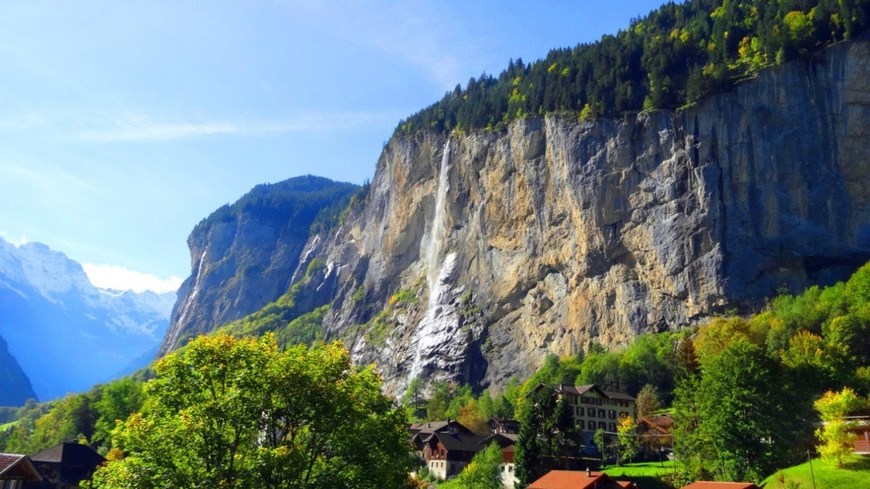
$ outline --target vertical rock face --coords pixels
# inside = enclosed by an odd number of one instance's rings
[[[758,78],[679,113],[653,112],[621,119],[583,123],[552,117],[515,122],[505,133],[429,134],[393,138],[382,154],[364,206],[355,207],[343,224],[329,235],[312,235],[297,256],[296,271],[315,258],[323,259],[335,281],[332,306],[324,321],[329,338],[344,338],[358,362],[378,362],[390,391],[401,392],[410,376],[487,384],[530,373],[547,353],[572,354],[596,341],[614,348],[641,333],[679,327],[728,308],[754,309],[782,288],[793,291],[844,277],[870,257],[870,180],[867,144],[870,128],[870,87],[868,42],[852,42],[828,50],[815,60],[796,62],[766,71]]]
[[[161,355],[182,344],[184,339],[210,331],[228,322],[254,312],[284,294],[292,283],[293,275],[310,234],[322,211],[335,207],[342,209],[351,194],[357,190],[357,185],[335,182],[321,177],[303,176],[270,185],[260,185],[232,205],[224,206],[198,224],[188,239],[192,261],[192,274],[182,285],[178,293],[178,301],[173,309],[171,323],[160,349]]]

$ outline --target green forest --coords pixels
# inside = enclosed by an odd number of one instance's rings
[[[654,109],[675,110],[697,102],[707,95],[729,89],[739,82],[756,76],[762,68],[797,58],[812,59],[819,48],[857,36],[867,28],[869,0],[690,0],[684,3],[670,2],[642,18],[633,20],[628,28],[614,35],[605,35],[598,42],[553,50],[543,59],[530,63],[512,59],[498,77],[484,74],[445,94],[441,100],[399,123],[397,133],[412,133],[427,130],[443,132],[455,130],[499,130],[515,119],[555,114],[584,120]]]

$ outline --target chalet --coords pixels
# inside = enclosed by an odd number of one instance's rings
[[[507,489],[513,489],[519,481],[516,476],[515,457],[518,435],[513,433],[496,433],[484,439],[481,443],[482,449],[493,443],[497,444],[501,449],[502,458],[501,477],[503,486]]]
[[[411,434],[411,441],[418,456],[423,457],[424,440],[430,437],[434,433],[449,433],[472,436],[476,434],[457,421],[449,419],[445,421],[434,421],[414,423],[409,426],[409,431]]]
[[[516,420],[510,419],[493,418],[488,421],[488,425],[491,433],[496,434],[519,434],[520,422]]]
[[[81,481],[89,479],[98,466],[106,460],[89,446],[76,443],[62,443],[53,447],[33,455],[29,457],[42,477],[42,482],[27,482],[22,489],[71,489],[78,488]]]
[[[854,453],[862,455],[870,455],[870,416],[853,416],[846,419],[850,421],[851,427],[850,431],[856,434],[857,437],[854,443]]]
[[[0,453],[0,489],[23,489],[25,483],[32,482],[40,482],[42,478],[29,457],[21,454],[12,454]]]
[[[457,430],[430,433],[422,441],[422,455],[427,464],[430,473],[441,480],[457,475],[471,460],[476,453],[485,447],[481,444],[484,437],[462,433]],[[424,433],[419,433],[414,437],[420,437]]]
[[[658,454],[673,447],[673,432],[674,424],[672,416],[665,414],[637,418],[637,433],[644,451],[650,456]]]
[[[612,478],[605,473],[601,472],[594,472],[588,469],[585,471],[554,470],[549,472],[529,485],[527,489],[638,489],[636,485],[630,481],[618,481]]]

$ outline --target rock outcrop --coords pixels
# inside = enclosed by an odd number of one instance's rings
[[[303,176],[275,184],[258,186],[232,205],[226,205],[198,224],[188,239],[191,255],[192,274],[180,287],[177,302],[173,310],[170,327],[159,351],[163,354],[181,344],[185,339],[210,331],[223,324],[254,312],[284,294],[293,282],[293,273],[301,259],[308,261],[300,254],[312,231],[312,226],[326,219],[323,214],[333,208],[341,210],[358,187],[352,184],[335,182],[321,177]]]
[[[809,285],[844,278],[870,257],[870,86],[870,42],[845,42],[821,53],[817,59],[798,61],[764,71],[759,77],[680,112],[651,112],[615,120],[580,122],[553,117],[515,122],[507,131],[447,135],[431,133],[391,139],[380,159],[364,204],[354,207],[341,225],[329,233],[313,233],[298,252],[286,254],[296,273],[282,272],[283,279],[299,275],[313,258],[324,260],[335,284],[331,307],[324,321],[327,337],[344,339],[359,362],[378,362],[390,391],[401,392],[410,377],[459,380],[483,386],[530,374],[547,353],[573,354],[596,342],[615,348],[639,334],[675,328],[730,309],[753,310],[779,290],[799,291]],[[195,258],[207,248],[191,237],[195,278],[203,261]],[[319,293],[313,286],[301,295]]]

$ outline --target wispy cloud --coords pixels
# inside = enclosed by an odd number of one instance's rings
[[[318,131],[328,131],[361,127],[376,123],[384,123],[397,121],[401,116],[394,112],[329,112],[315,113],[300,113],[293,117],[280,120],[197,120],[193,121],[160,119],[147,116],[124,116],[102,121],[96,125],[73,134],[73,139],[86,142],[147,142],[197,138],[224,135],[253,136]]]
[[[99,288],[121,290],[132,290],[136,292],[142,292],[148,290],[158,293],[177,291],[183,280],[176,276],[161,278],[154,275],[137,271],[114,265],[103,265],[84,263],[82,267],[93,285]]]
[[[40,131],[51,133],[69,141],[89,143],[138,143],[167,141],[230,135],[250,137],[292,133],[332,131],[364,127],[374,124],[392,124],[404,116],[404,112],[388,111],[351,111],[305,112],[278,120],[218,119],[201,119],[132,114],[121,111],[117,114],[95,113],[28,115],[24,117],[0,119],[0,132]]]

